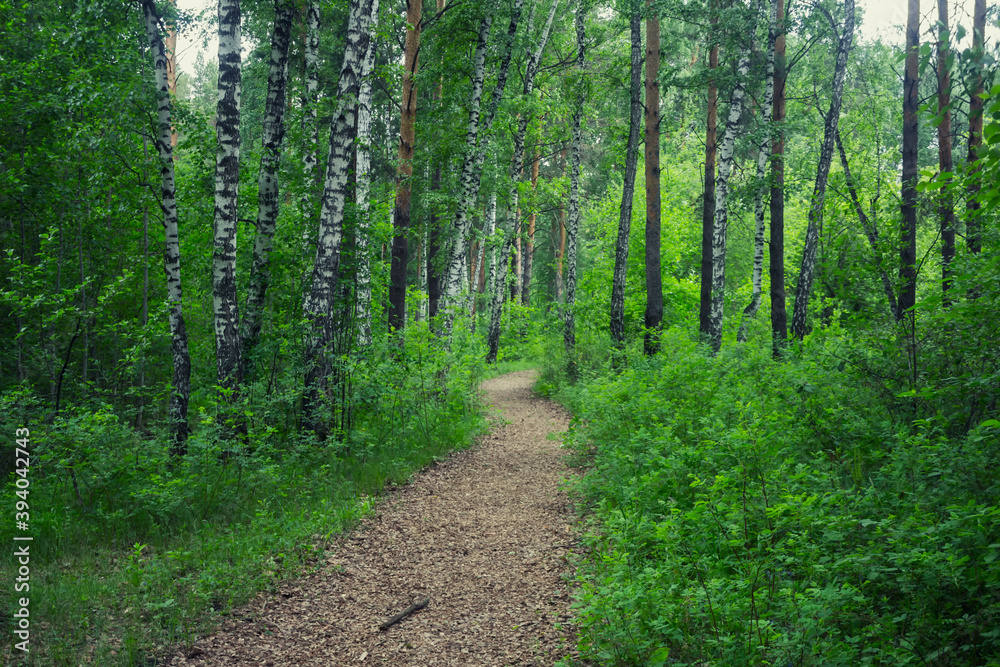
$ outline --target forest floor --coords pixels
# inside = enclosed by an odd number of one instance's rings
[[[457,453],[416,475],[408,485],[390,491],[373,515],[332,545],[319,572],[287,583],[235,612],[219,631],[172,655],[167,664],[174,666],[237,665],[373,665],[550,666],[563,657],[575,655],[575,630],[570,613],[569,554],[576,542],[571,504],[559,484],[567,474],[559,444],[569,418],[562,408],[531,393],[535,372],[523,371],[484,381],[485,400],[491,408],[491,430],[471,449]],[[379,626],[399,612],[429,597],[429,604],[383,631]]]

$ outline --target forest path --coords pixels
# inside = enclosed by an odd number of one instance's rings
[[[488,380],[482,386],[493,415],[491,429],[479,444],[417,474],[409,484],[397,490],[358,529],[344,535],[327,554],[327,566],[318,573],[286,584],[239,611],[221,630],[170,661],[170,665],[363,665],[551,666],[561,657],[575,654],[575,634],[569,613],[569,586],[562,576],[571,569],[564,558],[573,544],[571,507],[559,484],[565,473],[559,441],[568,424],[568,413],[550,401],[531,395],[535,372],[523,371]],[[378,625],[412,604],[428,598],[430,604],[382,632]]]

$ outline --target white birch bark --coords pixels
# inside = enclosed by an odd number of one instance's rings
[[[718,172],[715,195],[715,213],[712,242],[712,290],[710,306],[710,318],[709,337],[713,352],[718,352],[721,346],[725,284],[725,266],[728,224],[728,203],[729,181],[732,169],[736,134],[742,113],[742,107],[750,61],[749,57],[750,47],[744,47],[741,51],[737,69],[737,78],[731,95],[729,109],[723,139],[719,147]]]
[[[301,100],[303,111],[302,121],[306,143],[303,164],[305,179],[304,193],[301,203],[304,223],[302,230],[302,249],[306,256],[314,254],[316,232],[315,205],[318,175],[318,114],[319,40],[320,21],[318,3],[314,0],[307,3],[305,20],[306,26],[306,34],[304,48],[304,93]],[[303,292],[307,289],[310,273],[307,269],[302,278]]]
[[[773,108],[775,60],[775,44],[777,36],[777,3],[784,0],[771,0],[769,14],[768,45],[765,80],[765,92],[762,113],[762,124],[765,130],[758,146],[757,170],[756,174],[758,189],[755,199],[755,236],[751,302],[744,309],[741,323],[737,336],[739,343],[747,340],[749,324],[758,312],[762,298],[762,278],[765,234],[766,230],[764,215],[764,193],[770,187],[766,179],[766,172],[771,142],[771,130],[770,126]]]
[[[239,172],[240,138],[241,59],[240,0],[219,0],[218,10],[219,26],[219,47],[218,52],[219,72],[216,123],[217,146],[215,176],[214,242],[213,265],[213,305],[218,385],[229,390],[237,390],[240,380],[239,374],[241,362],[237,292],[235,274],[237,242],[237,217]],[[234,397],[231,393],[227,400],[231,401]]]
[[[275,0],[275,16],[271,44],[271,53],[262,137],[262,152],[258,183],[258,208],[254,249],[247,299],[242,326],[242,355],[244,366],[249,362],[249,358],[258,341],[262,325],[265,297],[271,279],[270,260],[279,208],[279,171],[285,128],[284,118],[293,4],[293,0]]]
[[[155,141],[160,160],[161,188],[161,207],[165,232],[164,263],[167,287],[168,314],[173,364],[172,387],[169,406],[169,420],[173,454],[186,454],[186,441],[188,433],[187,415],[190,392],[190,375],[191,367],[183,308],[176,190],[171,138],[172,117],[167,70],[167,58],[163,41],[158,28],[159,19],[156,13],[154,0],[143,0],[142,7],[147,38],[153,55],[157,104],[157,119]]]
[[[830,109],[827,115],[815,186],[812,197],[805,243],[799,279],[796,289],[795,300],[791,326],[793,334],[800,339],[805,335],[807,311],[816,269],[819,229],[822,219],[827,181],[838,127],[848,54],[853,40],[854,20],[854,0],[845,0],[846,17],[843,32],[839,39],[836,60]]]
[[[504,250],[500,253],[498,272],[499,276],[505,277],[511,246],[515,237],[520,234],[520,226],[518,202],[518,182],[523,166],[524,144],[527,128],[532,116],[528,110],[521,114],[517,132],[514,138],[514,149],[510,172],[510,179],[512,184],[507,211],[508,216],[513,213],[515,218],[503,229],[504,239]],[[534,79],[538,71],[550,33],[555,14],[560,0],[553,0],[547,20],[536,49],[529,59],[526,68],[522,94],[525,99],[530,99],[533,91]],[[487,363],[495,363],[497,357],[501,325],[503,291],[501,283],[491,296],[490,320],[487,339],[488,344]]]
[[[487,144],[484,137],[495,117],[505,90],[523,0],[515,0],[497,81],[487,112],[480,118],[480,112],[486,50],[492,16],[488,14],[481,23],[474,60],[473,92],[470,101],[470,117],[466,138],[466,148],[460,180],[461,193],[452,227],[453,240],[445,273],[441,297],[444,301],[442,331],[445,336],[450,336],[452,324],[460,303],[461,287],[461,263],[468,250],[468,237],[472,222],[469,212],[477,200]]]
[[[356,166],[356,197],[358,216],[355,239],[357,263],[355,317],[359,345],[368,346],[372,341],[371,295],[371,278],[372,272],[370,242],[371,226],[369,218],[370,210],[371,158],[370,150],[372,115],[372,78],[374,74],[376,39],[372,36],[366,50],[363,69],[366,74],[361,83],[358,99]],[[377,23],[377,3],[373,3],[371,22],[373,26]]]
[[[616,255],[610,306],[610,330],[613,343],[619,355],[624,355],[625,349],[624,316],[624,302],[630,230],[635,178],[637,169],[639,137],[642,120],[641,88],[642,60],[641,25],[641,15],[637,0],[632,0],[630,27],[631,36],[630,67],[630,121],[618,232],[616,243]],[[622,359],[616,359],[615,364],[619,363]]]
[[[334,318],[332,313],[338,279],[344,215],[348,183],[348,173],[356,129],[357,103],[361,82],[366,75],[364,71],[366,51],[370,40],[370,23],[377,0],[352,0],[349,12],[344,59],[338,83],[337,97],[339,102],[333,115],[323,196],[321,200],[318,240],[310,291],[304,303],[305,315],[312,319],[313,327],[306,353],[307,365],[305,418],[307,427],[315,429],[320,426],[314,421],[319,393],[324,391],[328,368],[325,358],[334,337]]]
[[[570,188],[566,226],[565,275],[565,292],[563,312],[564,324],[564,346],[568,357],[567,372],[572,382],[576,380],[578,373],[576,358],[575,313],[575,303],[577,276],[577,240],[581,217],[580,204],[580,180],[582,133],[582,119],[585,99],[582,81],[577,83],[579,91],[573,115],[570,154]],[[583,0],[577,5],[576,22],[577,51],[576,70],[578,76],[583,76],[586,61],[585,54],[585,13]]]

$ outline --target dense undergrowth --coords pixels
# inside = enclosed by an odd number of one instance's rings
[[[30,471],[31,545],[29,665],[150,665],[173,644],[190,642],[241,603],[285,579],[315,568],[328,541],[367,513],[386,484],[403,483],[412,473],[457,448],[468,446],[485,425],[475,390],[484,373],[482,348],[473,340],[459,340],[447,352],[423,322],[408,327],[404,354],[387,340],[342,359],[337,371],[339,389],[325,419],[334,432],[323,442],[296,429],[299,373],[293,366],[246,386],[242,415],[249,431],[245,442],[223,441],[213,406],[202,407],[184,459],[171,458],[166,435],[155,430],[145,435],[109,406],[79,406],[52,419],[26,392],[5,392],[0,412],[5,434],[29,426],[33,455]],[[12,660],[14,595],[11,590],[2,628],[4,660]],[[15,559],[4,559],[0,576],[10,582],[17,576]],[[0,525],[0,541],[12,545],[12,524]],[[6,497],[15,499],[12,475]]]
[[[589,515],[588,556],[579,568],[577,609],[582,654],[602,665],[1000,665],[1000,478],[1000,423],[996,419],[996,353],[968,362],[965,374],[950,372],[948,390],[893,391],[892,368],[905,368],[886,346],[861,345],[834,327],[791,349],[781,363],[771,360],[769,345],[728,346],[714,359],[686,333],[666,332],[660,354],[651,359],[636,358],[618,375],[596,361],[610,356],[587,349],[580,383],[566,382],[557,350],[538,385],[570,407],[576,417],[567,441],[588,472],[573,486]]]

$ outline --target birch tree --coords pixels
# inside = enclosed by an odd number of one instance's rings
[[[294,6],[292,0],[275,0],[275,18],[272,35],[268,85],[262,136],[262,152],[258,182],[258,208],[254,249],[247,299],[242,326],[242,357],[244,365],[248,363],[250,356],[258,341],[262,324],[265,296],[271,280],[270,260],[279,208],[279,171],[285,128],[284,118],[288,72],[288,57],[291,38],[291,28]]]
[[[398,156],[396,198],[393,221],[395,231],[392,246],[390,277],[388,322],[390,330],[402,331],[406,320],[406,281],[408,258],[408,237],[410,224],[411,192],[417,99],[416,81],[420,38],[422,0],[407,0],[407,6],[401,104],[400,137]]]
[[[768,41],[765,80],[765,92],[762,107],[762,123],[764,130],[758,146],[756,177],[759,184],[755,198],[755,235],[751,301],[744,310],[740,327],[737,336],[739,343],[747,340],[749,322],[756,317],[762,298],[762,281],[764,246],[766,228],[764,219],[763,198],[768,185],[765,179],[771,140],[770,129],[774,92],[774,76],[775,42],[777,35],[777,6],[784,0],[771,0],[768,25]]]
[[[631,0],[630,37],[631,46],[630,55],[630,117],[622,197],[621,202],[611,298],[610,327],[612,341],[620,357],[625,355],[624,310],[625,288],[634,186],[638,157],[638,148],[642,109],[641,98],[642,54],[641,31],[641,14],[638,0]],[[624,360],[620,358],[615,361],[616,365]]]
[[[712,288],[710,306],[709,340],[713,351],[717,353],[721,345],[725,290],[725,267],[727,243],[729,179],[732,171],[736,134],[742,114],[742,107],[750,61],[750,45],[742,47],[737,67],[737,76],[731,96],[723,139],[719,148],[718,174],[715,187],[714,221],[712,239]]]
[[[661,250],[661,214],[659,148],[660,103],[658,79],[660,43],[660,18],[652,14],[652,4],[650,0],[651,14],[646,20],[645,105],[645,152],[644,156],[646,201],[645,246],[646,299],[644,323],[644,354],[649,355],[655,354],[659,347],[659,330],[661,326],[663,313],[663,297],[660,254]]]
[[[718,67],[719,47],[713,35],[712,43],[709,54],[709,78],[707,95],[704,191],[702,214],[701,265],[699,323],[700,334],[707,340],[710,336],[711,327],[712,279],[712,243],[715,214],[718,90],[714,72]],[[711,20],[713,31],[718,22],[716,1],[710,3]]]
[[[326,357],[334,337],[335,318],[333,310],[339,273],[344,214],[348,185],[348,174],[356,131],[357,101],[364,72],[366,50],[370,39],[371,18],[377,5],[377,0],[352,0],[349,10],[344,58],[338,82],[337,95],[338,103],[332,118],[327,165],[320,208],[319,231],[311,287],[303,309],[312,322],[312,329],[306,352],[306,396],[304,408],[304,419],[308,428],[322,431],[316,413],[321,394],[325,391],[329,367]]]
[[[584,0],[579,0],[576,11],[576,32],[577,50],[575,66],[576,73],[580,78],[577,84],[578,92],[573,113],[570,155],[570,187],[566,228],[565,276],[565,299],[563,311],[564,325],[564,345],[567,356],[567,372],[572,382],[577,379],[575,315],[574,310],[576,299],[577,271],[577,242],[581,216],[580,203],[580,181],[582,130],[582,121],[586,96],[583,78],[586,61],[585,13]]]
[[[489,329],[487,338],[488,350],[486,359],[487,363],[495,363],[498,351],[501,323],[503,288],[503,281],[507,272],[507,262],[510,256],[511,248],[514,239],[519,233],[518,181],[523,167],[524,143],[528,125],[532,117],[531,109],[526,109],[520,117],[514,138],[513,155],[509,174],[512,184],[508,199],[507,213],[509,220],[502,230],[504,239],[496,273],[496,282],[491,296]],[[526,65],[522,93],[522,97],[527,101],[531,100],[534,87],[534,80],[539,70],[559,1],[553,0],[549,14],[535,50],[530,56]]]
[[[217,368],[217,384],[229,394],[227,402],[233,403],[241,379],[240,372],[242,366],[236,281],[237,217],[240,145],[241,51],[241,15],[240,0],[219,0],[218,10],[219,30],[218,60],[219,64],[218,99],[216,114],[216,130],[217,144],[215,178],[214,245],[213,262],[213,305]]]
[[[985,0],[975,0],[973,20],[973,53],[976,63],[974,79],[970,87],[969,126],[967,164],[973,173],[978,170],[978,150],[982,143],[984,99],[980,96],[984,93],[983,61],[985,40],[986,14]],[[978,210],[980,205],[977,196],[980,188],[979,179],[970,177],[966,200],[966,242],[968,250],[973,254],[980,253],[982,244],[981,233],[977,220]]]
[[[358,105],[356,155],[356,188],[355,192],[358,214],[355,239],[357,271],[356,282],[355,318],[357,329],[358,343],[363,346],[371,345],[372,339],[371,291],[372,264],[371,251],[369,246],[371,231],[369,195],[372,175],[371,168],[372,82],[377,41],[373,36],[367,46],[363,68],[365,75],[359,88]],[[377,24],[378,4],[372,3],[371,25]]]
[[[172,118],[165,47],[160,33],[154,0],[143,0],[142,8],[147,38],[153,55],[157,106],[156,132],[154,140],[160,159],[160,203],[165,234],[164,265],[167,287],[168,318],[170,334],[173,372],[169,406],[169,427],[172,443],[171,452],[176,455],[185,455],[188,432],[187,416],[190,393],[190,380],[191,364],[183,309],[177,205],[172,140]]]
[[[845,21],[842,34],[838,35],[838,42],[832,88],[831,104],[825,120],[824,133],[814,189],[812,196],[804,249],[799,278],[796,289],[792,321],[792,333],[801,340],[805,334],[808,305],[816,269],[819,231],[822,221],[826,188],[838,126],[848,56],[853,40],[855,9],[854,0],[845,0]],[[831,15],[827,16],[836,35],[836,25]]]

